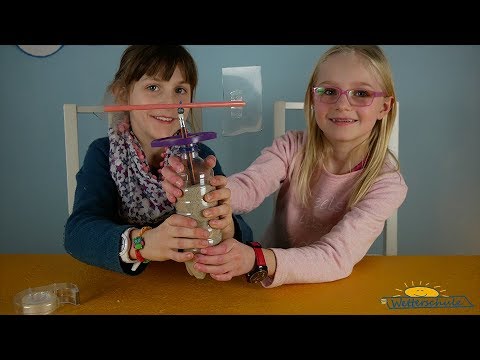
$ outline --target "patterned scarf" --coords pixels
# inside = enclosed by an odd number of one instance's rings
[[[159,170],[151,169],[147,162],[145,154],[139,141],[131,130],[128,116],[118,123],[113,123],[108,132],[110,144],[109,156],[110,170],[111,175],[116,184],[121,200],[119,215],[130,224],[143,225],[147,224],[156,225],[162,222],[175,211],[174,207],[167,199],[159,178]],[[161,168],[171,155],[179,155],[179,147],[167,148],[164,161],[160,164]],[[152,170],[158,174],[152,173]]]

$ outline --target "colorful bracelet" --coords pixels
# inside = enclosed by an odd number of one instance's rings
[[[139,262],[147,263],[151,260],[146,259],[141,255],[140,250],[144,248],[145,244],[145,242],[143,238],[144,233],[147,231],[152,229],[152,227],[146,226],[140,230],[140,231],[139,235],[133,239],[133,243],[135,250],[136,257]]]

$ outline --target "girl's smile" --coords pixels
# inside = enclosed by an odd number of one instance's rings
[[[161,115],[149,115],[152,117],[156,120],[160,121],[161,122],[169,123],[175,120],[177,120],[177,118],[168,117]]]
[[[347,126],[354,123],[358,121],[358,120],[346,118],[330,118],[330,122],[331,121],[337,125],[340,126]]]

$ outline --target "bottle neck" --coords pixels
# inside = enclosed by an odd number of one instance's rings
[[[196,144],[181,145],[180,150],[182,162],[185,166],[184,175],[183,174],[184,180],[188,186],[195,185],[205,185],[205,184],[209,177],[205,172],[206,170],[203,159],[199,155],[199,148],[198,143],[194,143]]]
[[[182,155],[192,154],[194,156],[198,156],[199,148],[198,144],[196,142],[195,144],[181,145],[180,147],[180,151]]]

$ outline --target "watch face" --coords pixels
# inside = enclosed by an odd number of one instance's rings
[[[126,252],[128,243],[128,241],[123,235],[122,237],[122,243],[120,252],[121,254]]]
[[[257,283],[263,280],[267,277],[268,273],[268,271],[260,268],[261,269],[257,269],[255,272],[248,274],[247,280],[252,283]]]

